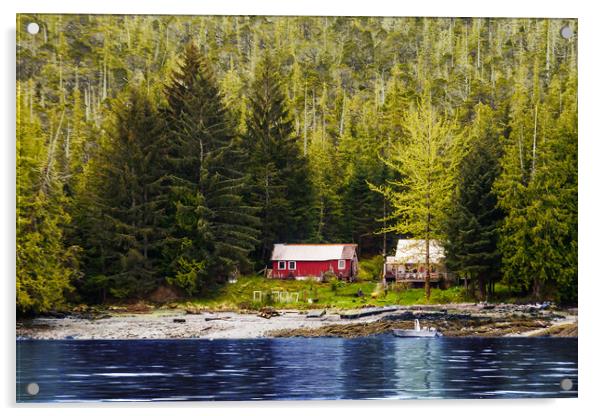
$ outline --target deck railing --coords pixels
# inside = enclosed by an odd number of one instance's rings
[[[399,272],[394,275],[396,282],[415,281],[421,282],[426,280],[426,272]],[[447,279],[447,273],[441,272],[430,272],[430,281],[438,281]]]

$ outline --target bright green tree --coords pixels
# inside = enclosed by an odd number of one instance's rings
[[[31,113],[26,105],[27,99],[19,82],[17,89],[17,169],[16,282],[16,303],[18,311],[28,313],[40,313],[61,307],[72,287],[71,282],[77,275],[77,247],[66,247],[64,240],[63,228],[71,219],[62,208],[65,200],[57,173],[57,146],[65,113],[59,115],[59,122],[48,138],[42,129],[40,120]]]
[[[431,241],[443,238],[446,215],[455,181],[455,173],[460,157],[460,147],[457,140],[458,134],[457,126],[444,115],[438,114],[427,99],[423,98],[405,112],[402,125],[406,136],[402,142],[394,145],[389,158],[383,161],[400,177],[382,186],[371,185],[372,189],[382,194],[390,202],[391,212],[387,218],[389,225],[382,230],[407,235],[425,242],[424,250],[426,267],[425,288],[426,299],[430,299],[430,245]]]

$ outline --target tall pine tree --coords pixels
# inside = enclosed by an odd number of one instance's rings
[[[205,282],[223,280],[230,274],[249,266],[248,255],[257,242],[257,221],[254,209],[243,201],[242,197],[245,180],[243,173],[239,170],[242,159],[241,150],[235,139],[209,63],[193,43],[188,43],[184,52],[180,67],[172,74],[170,82],[166,89],[167,106],[165,114],[169,127],[169,141],[166,148],[169,171],[169,196],[171,205],[168,214],[172,220],[171,238],[165,255],[172,260],[170,281],[193,293],[202,287]]]
[[[498,248],[498,230],[502,217],[502,212],[497,206],[497,197],[492,188],[494,182],[499,174],[499,158],[501,153],[500,134],[494,112],[489,106],[478,103],[474,110],[475,115],[469,133],[468,150],[459,167],[458,179],[447,222],[446,261],[449,269],[467,278],[476,279],[479,285],[479,297],[483,299],[493,294],[493,283],[500,275],[501,260]]]
[[[247,123],[247,133],[244,138],[244,147],[249,158],[247,163],[250,179],[247,197],[250,204],[259,208],[259,217],[261,221],[260,243],[257,248],[256,257],[262,264],[268,260],[273,244],[279,242],[299,242],[307,240],[310,236],[313,228],[312,213],[313,192],[309,176],[308,160],[302,154],[298,138],[295,134],[279,76],[279,67],[267,51],[257,67],[250,95]]]
[[[576,78],[572,73],[563,82],[555,77],[550,84],[550,93],[542,103],[537,95],[534,103],[529,103],[522,88],[516,90],[522,99],[513,100],[510,125],[512,129],[501,160],[502,172],[495,184],[500,206],[507,213],[501,228],[500,248],[503,254],[503,271],[506,282],[516,287],[529,290],[535,299],[540,300],[548,296],[548,289],[553,289],[557,299],[563,302],[575,302],[577,297],[577,110]]]
[[[109,135],[92,168],[89,184],[93,193],[84,198],[87,204],[82,207],[84,217],[80,222],[82,229],[86,231],[83,237],[87,256],[86,264],[89,277],[82,289],[103,302],[107,294],[118,298],[145,295],[162,281],[162,243],[166,236],[164,225],[165,197],[162,183],[164,175],[164,126],[150,97],[134,86],[113,107],[114,119]]]

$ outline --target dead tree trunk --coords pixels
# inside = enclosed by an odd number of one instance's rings
[[[427,230],[427,235],[425,240],[426,246],[426,266],[425,289],[425,294],[427,301],[430,299],[431,290],[430,283],[430,276],[431,278],[430,271],[430,237],[428,232]]]
[[[308,155],[307,154],[307,147],[308,143],[307,134],[307,84],[305,84],[304,93],[304,118],[303,135],[304,139],[303,140],[303,148],[304,156]]]
[[[479,300],[481,300],[481,301],[486,299],[486,287],[485,276],[482,272],[478,274],[479,296]]]

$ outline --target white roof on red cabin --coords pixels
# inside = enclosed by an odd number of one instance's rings
[[[299,261],[321,261],[345,259],[353,259],[355,255],[357,244],[275,244],[271,258],[272,261],[288,260]]]
[[[426,261],[426,245],[425,240],[415,239],[400,239],[398,242],[396,252],[392,262],[397,263],[424,264]],[[429,245],[429,252],[430,262],[435,263],[441,263],[445,257],[445,252],[439,241],[435,240],[430,240]],[[389,263],[391,258],[387,256],[387,262]]]

